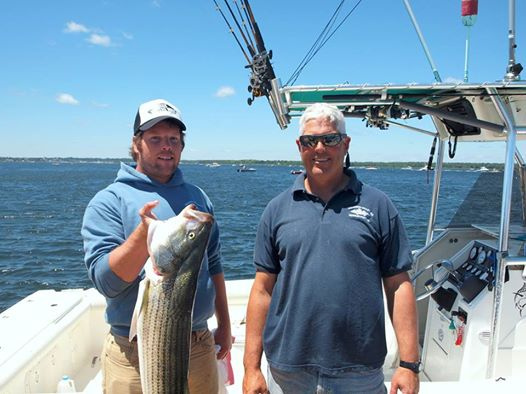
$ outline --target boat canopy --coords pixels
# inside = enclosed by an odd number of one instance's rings
[[[478,84],[458,84],[436,83],[429,85],[414,84],[404,85],[340,85],[294,86],[281,87],[277,78],[272,83],[269,101],[272,109],[281,128],[286,128],[293,117],[300,116],[309,105],[320,102],[335,104],[346,116],[365,119],[368,126],[385,129],[390,125],[405,127],[431,135],[438,135],[442,140],[454,136],[460,141],[481,141],[506,140],[507,129],[500,112],[499,101],[513,120],[520,140],[526,138],[526,82],[519,81]],[[399,122],[419,118],[429,114],[445,126],[436,132],[425,131]]]

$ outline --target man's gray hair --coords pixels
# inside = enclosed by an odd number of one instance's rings
[[[301,136],[304,131],[305,123],[310,120],[315,119],[328,119],[336,128],[339,133],[346,134],[345,124],[345,120],[343,115],[341,111],[335,106],[330,104],[324,103],[316,103],[307,107],[307,108],[302,115],[299,122],[299,132]]]

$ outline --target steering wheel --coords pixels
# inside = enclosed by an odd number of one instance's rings
[[[435,293],[445,282],[448,278],[450,273],[454,272],[454,268],[453,264],[450,260],[445,259],[441,260],[437,260],[428,264],[418,272],[415,275],[412,279],[412,283],[415,284],[417,278],[423,274],[431,270],[431,278],[425,282],[424,286],[425,290],[421,293],[416,295],[416,300],[419,301],[424,299]],[[443,276],[437,280],[435,280],[435,269],[439,268],[444,268],[445,272]]]

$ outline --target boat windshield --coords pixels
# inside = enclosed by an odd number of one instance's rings
[[[503,171],[498,172],[478,172],[471,187],[467,190],[466,196],[460,204],[457,203],[457,207],[445,227],[465,227],[471,225],[488,229],[495,233],[499,229],[501,212],[503,181]],[[515,170],[512,191],[510,225],[523,226],[522,199],[520,188],[520,175]],[[441,193],[446,196],[439,201],[439,210],[442,205],[447,204],[447,195],[443,187]],[[443,215],[440,219],[447,219]]]
[[[473,170],[444,170],[441,179],[440,194],[438,200],[434,239],[443,230],[447,228],[476,226],[497,235],[500,225],[503,171],[494,169],[486,171]],[[431,209],[431,202],[433,177],[432,173],[427,174],[423,171],[415,171],[399,170],[396,182],[392,180],[391,172],[389,181],[381,177],[382,171],[373,171],[359,170],[361,178],[366,182],[379,187],[390,196],[398,209],[404,222],[412,247],[416,249],[425,244],[428,217]],[[517,172],[514,177],[510,226],[522,226],[522,209],[519,176]],[[410,193],[400,191],[411,189]]]

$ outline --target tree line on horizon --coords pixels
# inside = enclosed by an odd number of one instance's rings
[[[65,157],[36,157],[32,158],[10,157],[0,157],[0,162],[49,162],[54,163],[58,162],[71,163],[111,163],[130,162],[131,158],[87,158]],[[294,166],[302,166],[302,162],[298,160],[267,160],[245,159],[243,160],[181,160],[181,164],[199,164],[204,165],[216,163],[220,165],[271,165]],[[428,163],[411,161],[397,162],[367,161],[362,162],[351,162],[351,167],[388,168],[401,168],[422,169]],[[462,170],[479,169],[484,167],[490,170],[503,170],[503,163],[480,162],[448,162],[443,164],[445,169],[458,169]]]

